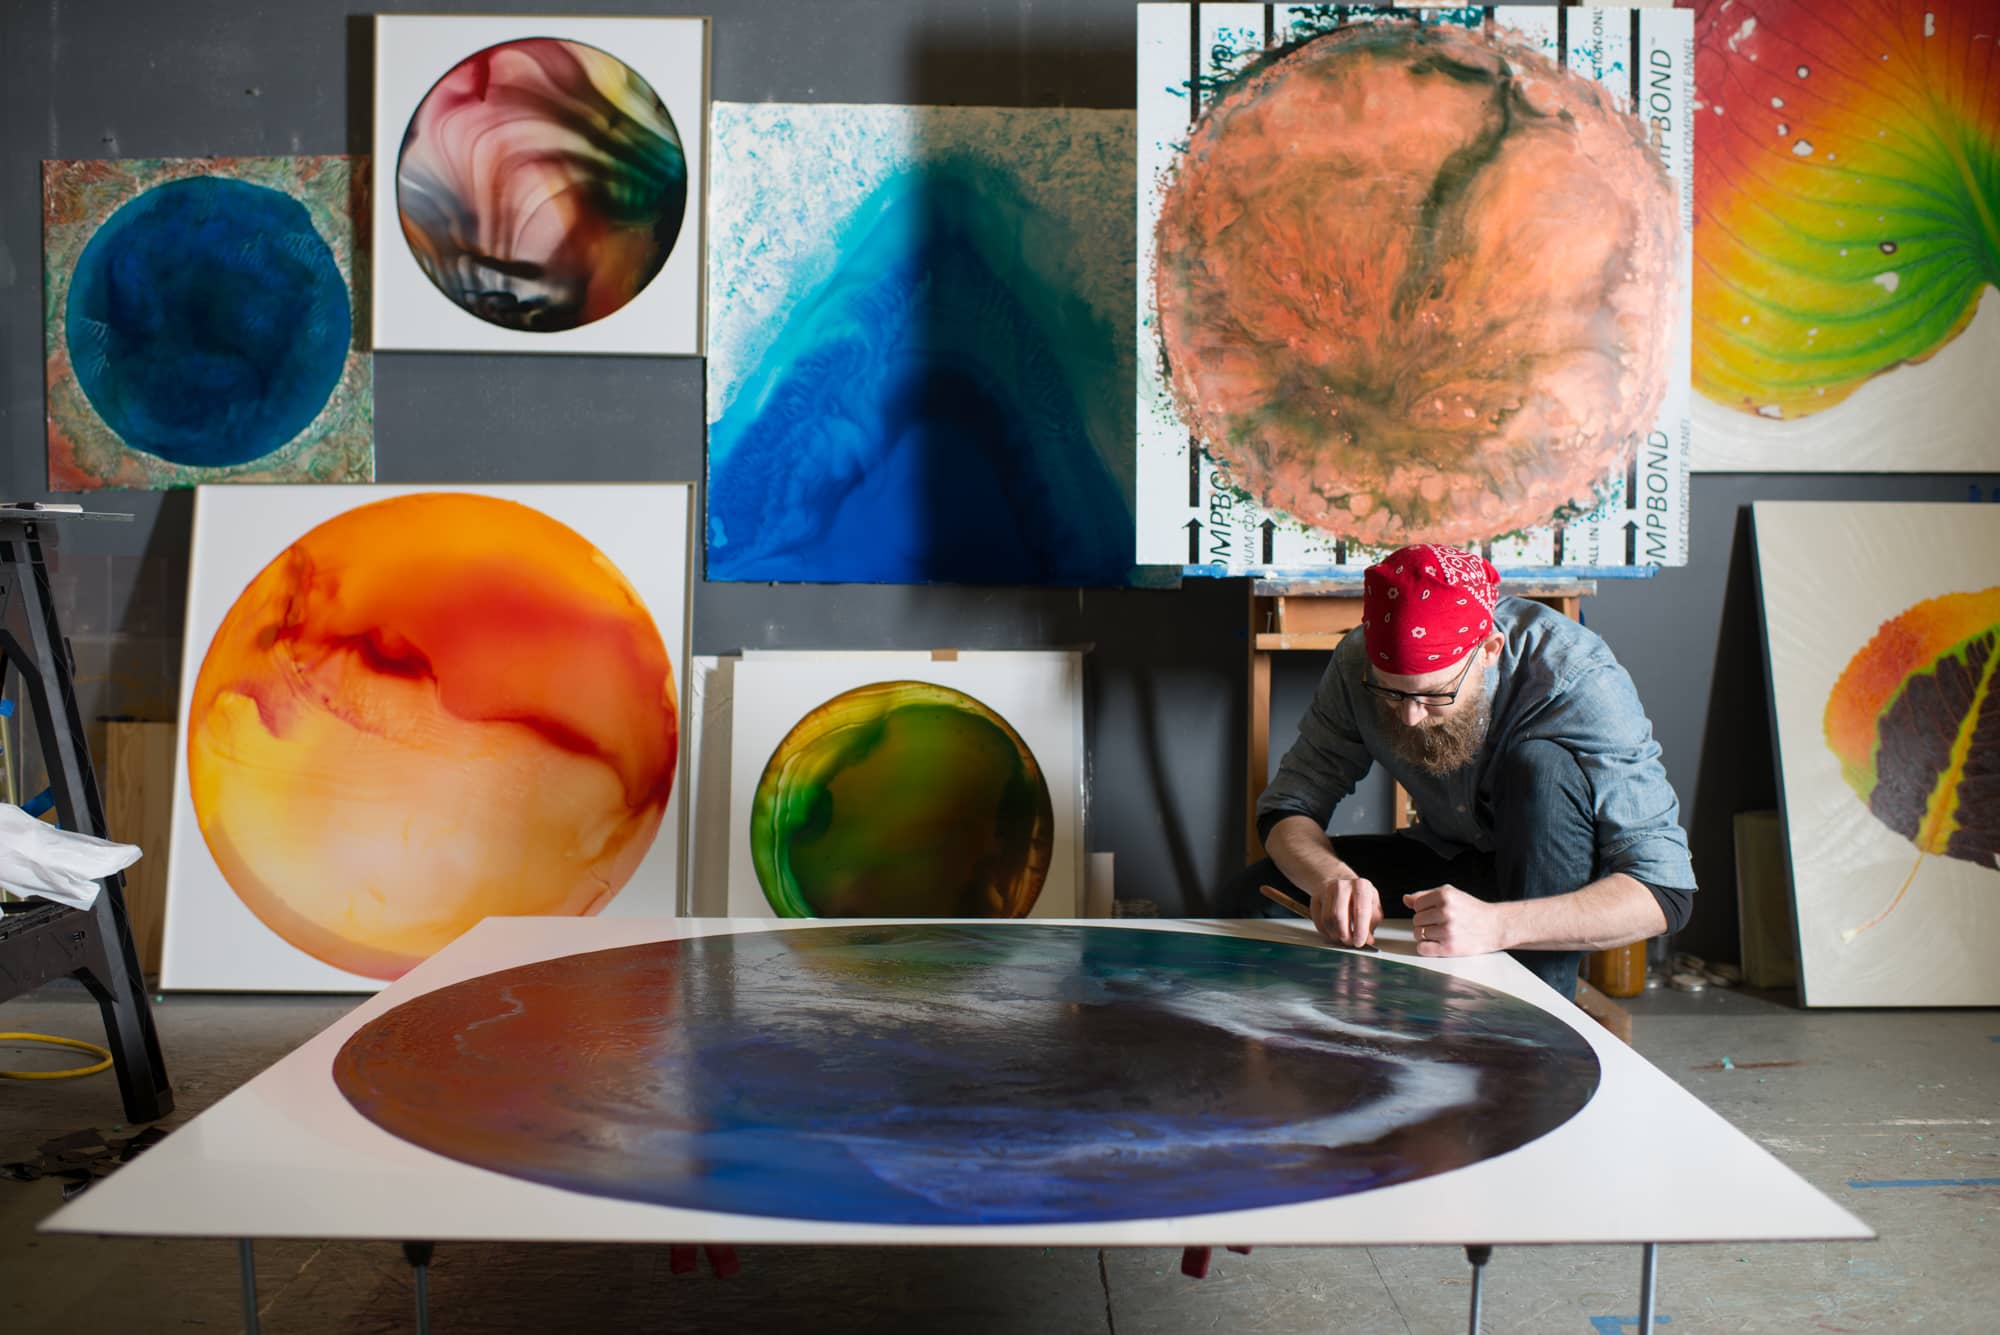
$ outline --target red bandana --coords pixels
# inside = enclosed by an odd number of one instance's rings
[[[1458,666],[1490,633],[1492,611],[1498,597],[1499,574],[1493,566],[1472,551],[1420,543],[1400,549],[1364,572],[1364,637],[1368,658],[1375,670],[1398,675],[1422,675]]]

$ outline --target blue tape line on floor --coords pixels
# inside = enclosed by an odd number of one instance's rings
[[[1939,1178],[1925,1179],[1850,1180],[1847,1185],[1856,1189],[1926,1187],[1967,1187],[2000,1186],[2000,1178]]]
[[[1595,1335],[1622,1335],[1626,1328],[1637,1329],[1640,1319],[1638,1315],[1628,1316],[1601,1315],[1589,1317]],[[1672,1317],[1664,1315],[1655,1315],[1655,1325],[1672,1324]]]

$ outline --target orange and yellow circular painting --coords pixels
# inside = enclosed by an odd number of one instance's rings
[[[332,967],[392,980],[488,915],[592,915],[622,890],[656,838],[671,790],[678,742],[678,705],[668,651],[637,591],[595,546],[564,524],[515,501],[457,493],[417,493],[370,503],[326,521],[296,540],[252,580],[222,620],[200,668],[189,707],[187,749],[192,805],[212,857],[241,902],[283,939]]]

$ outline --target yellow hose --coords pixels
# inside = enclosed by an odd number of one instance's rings
[[[68,1069],[44,1071],[17,1071],[0,1069],[0,1078],[26,1080],[51,1080],[72,1078],[96,1074],[112,1066],[113,1062],[112,1054],[104,1047],[81,1040],[27,1032],[0,1032],[0,1042],[29,1042],[77,1050],[96,1055],[100,1060],[91,1065]]]

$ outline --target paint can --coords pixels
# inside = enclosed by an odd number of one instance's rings
[[[1587,959],[1586,976],[1590,984],[1608,997],[1627,998],[1640,995],[1645,990],[1647,965],[1645,942],[1641,941],[1592,953]]]

